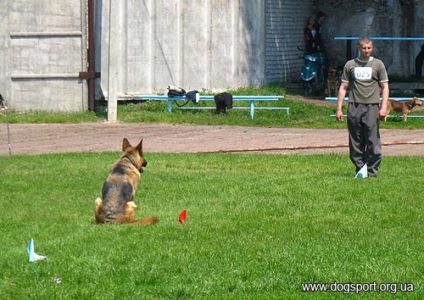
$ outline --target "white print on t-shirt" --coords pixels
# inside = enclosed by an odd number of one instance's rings
[[[372,68],[370,67],[355,67],[354,69],[354,73],[355,79],[360,80],[370,80],[372,77]]]

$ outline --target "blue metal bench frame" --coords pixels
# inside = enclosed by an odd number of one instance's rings
[[[390,99],[401,102],[405,102],[409,100],[411,100],[412,97],[389,97],[389,99]],[[325,100],[332,102],[337,102],[337,97],[326,97]],[[408,115],[408,118],[424,118],[424,116],[418,115]],[[344,101],[344,102],[348,102],[349,98],[345,96]],[[388,115],[388,117],[395,117],[395,115]],[[424,102],[424,98],[417,98],[419,99]],[[329,115],[332,116],[336,116],[334,115]]]
[[[371,39],[369,40],[379,41],[377,40],[384,41],[424,41],[424,36],[406,37],[397,37],[389,36],[385,37],[377,36],[371,36],[367,38]],[[345,40],[346,42],[346,60],[350,60],[352,57],[351,53],[352,47],[352,41],[358,40],[361,38],[358,36],[338,36],[334,37],[334,40]]]
[[[246,110],[250,110],[250,117],[253,121],[254,117],[255,109],[266,110],[285,110],[288,115],[290,112],[290,107],[281,107],[259,106],[255,106],[256,102],[267,101],[277,101],[285,97],[283,96],[263,96],[241,95],[233,95],[233,101],[249,101],[249,106],[233,106],[233,109]],[[187,100],[185,96],[177,96],[169,97],[166,95],[140,95],[132,98],[138,100],[165,101],[167,101],[167,106],[168,112],[172,112],[173,104],[173,100]],[[188,107],[179,107],[179,109],[188,110],[200,110],[215,109],[215,107],[195,106]],[[210,95],[201,95],[200,98],[199,105],[201,101],[214,101],[214,96]]]
[[[389,99],[401,102],[405,102],[412,99],[412,95],[411,97],[389,97]],[[337,97],[326,97],[325,100],[332,102],[337,102]],[[350,98],[346,97],[344,98],[344,102],[348,101],[349,99]],[[416,97],[422,101],[424,101],[424,98],[422,98]]]

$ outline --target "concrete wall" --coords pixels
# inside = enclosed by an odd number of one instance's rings
[[[107,92],[108,68],[108,58],[117,59],[122,70],[117,77],[119,94],[138,93],[163,92],[168,85],[175,85],[190,89],[224,89],[241,85],[260,85],[264,80],[264,11],[262,1],[240,1],[217,0],[196,1],[162,0],[129,0],[119,3],[120,24],[121,30],[113,39],[119,39],[121,46],[117,53],[109,54],[109,40],[108,31],[103,29],[109,28],[109,1],[103,1],[101,50],[101,84],[103,92]],[[249,13],[256,13],[257,17],[251,19],[240,16]],[[254,68],[246,62],[253,63],[261,68]]]
[[[113,60],[117,66],[113,80],[119,95],[164,92],[169,83],[189,89],[205,89],[215,91],[247,86],[256,87],[269,82],[299,81],[299,71],[303,62],[297,47],[303,45],[303,29],[306,19],[319,9],[325,11],[328,16],[323,32],[331,64],[344,64],[346,51],[345,42],[334,41],[334,36],[346,35],[407,36],[421,36],[424,23],[424,0],[349,1],[335,0],[328,1],[320,0],[303,1],[287,0],[115,0],[114,21],[109,25],[109,0],[96,0],[96,71],[101,72],[99,83],[98,98],[108,90],[108,59]],[[78,111],[87,109],[86,82],[78,79],[78,73],[87,69],[86,59],[87,37],[86,14],[86,0],[51,1],[45,0],[1,0],[0,5],[0,92],[7,100],[12,108],[19,110]],[[414,72],[414,58],[423,42],[376,42],[375,56],[382,58],[391,74],[408,76]],[[114,28],[112,40],[115,44],[109,53],[109,28]]]
[[[86,5],[84,0],[53,1],[45,0],[1,0],[0,16],[2,24],[0,28],[0,56],[2,67],[0,71],[0,92],[6,99],[10,107],[19,111],[39,110],[48,111],[81,111],[87,108],[86,84],[78,79],[79,72],[86,69],[86,21],[85,17]]]
[[[120,70],[117,74],[118,96],[148,93],[165,92],[168,85],[172,84],[188,89],[222,90],[248,86],[258,87],[268,82],[286,81],[298,76],[302,60],[296,47],[303,45],[303,31],[304,21],[313,11],[311,2],[301,4],[297,1],[269,0],[265,1],[259,0],[244,1],[240,0],[208,0],[200,1],[178,0],[129,0],[114,3],[113,17],[117,18],[112,25],[120,29],[112,39],[112,43],[118,41],[119,46],[109,54],[109,0],[101,1],[102,9],[97,21],[97,33],[102,36],[96,40],[100,43],[97,48],[101,57],[100,66],[102,91],[107,97],[108,85],[109,59],[115,60]]]
[[[108,91],[109,58],[113,60],[118,68],[112,82],[117,86],[118,95],[163,92],[169,84],[181,86],[187,89],[204,89],[216,91],[248,86],[258,87],[265,83],[297,80],[302,60],[296,46],[303,45],[302,31],[306,18],[314,13],[313,1],[300,2],[291,0],[197,0],[137,0],[115,1],[113,28],[115,45],[109,54],[109,0],[96,0],[96,71],[101,72],[97,100]],[[87,29],[86,24],[86,0],[71,0],[59,3],[46,0],[2,0],[0,14],[2,22],[0,29],[0,93],[4,95],[12,108],[21,111],[35,110],[54,111],[79,111],[87,109],[87,99],[86,82],[78,79],[78,72],[86,70]]]

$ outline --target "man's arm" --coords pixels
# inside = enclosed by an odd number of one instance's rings
[[[385,117],[387,113],[387,105],[389,93],[389,87],[388,82],[383,82],[379,85],[381,85],[381,88],[382,100],[380,109],[379,114],[380,117]]]
[[[348,83],[346,82],[341,82],[340,88],[339,88],[337,104],[336,118],[338,121],[342,121],[343,119],[343,111],[342,111],[344,100],[348,86]]]

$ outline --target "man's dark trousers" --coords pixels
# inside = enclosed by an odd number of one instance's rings
[[[370,176],[377,176],[382,157],[381,152],[381,142],[379,130],[379,114],[380,104],[371,104],[349,103],[348,108],[348,117],[347,117],[349,136],[349,140],[350,158],[356,168],[356,173],[367,163],[369,177]]]

